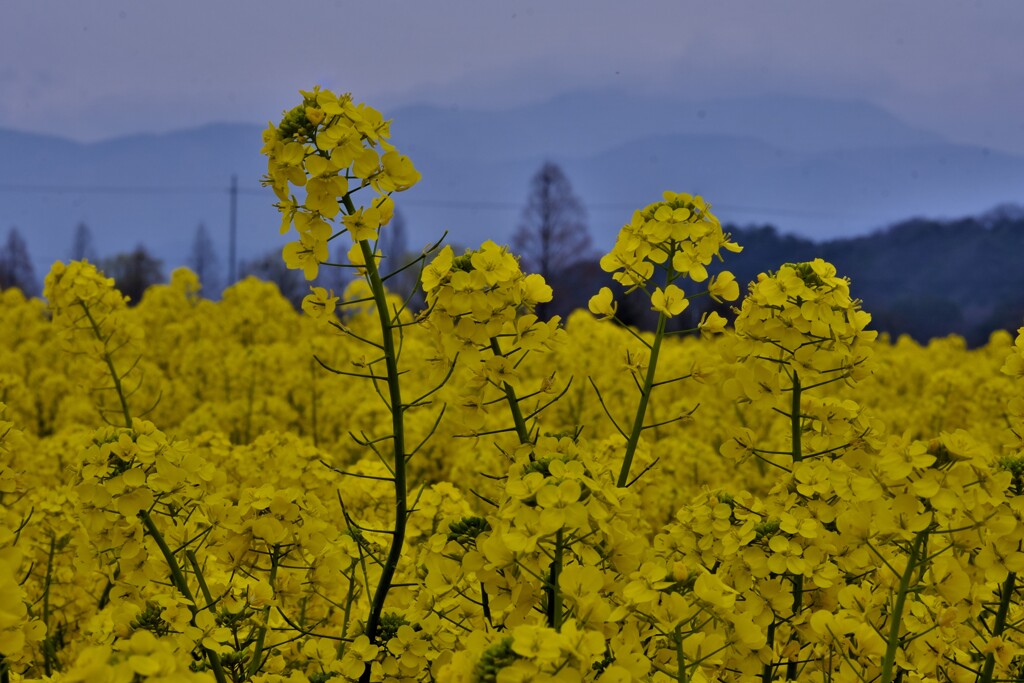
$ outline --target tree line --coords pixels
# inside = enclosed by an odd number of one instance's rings
[[[513,248],[522,258],[525,269],[543,274],[550,282],[574,263],[593,257],[584,208],[563,171],[554,163],[546,162],[534,176],[521,221],[513,236]],[[68,255],[69,260],[89,260],[117,282],[119,289],[135,304],[149,286],[167,281],[163,262],[140,243],[131,250],[104,257],[99,257],[92,231],[83,221],[74,228]],[[298,307],[312,284],[341,292],[352,278],[341,268],[324,268],[314,283],[307,282],[300,272],[286,269],[277,249],[260,256],[242,262],[238,270],[240,278],[252,276],[275,283],[285,297]],[[39,296],[41,283],[34,270],[26,241],[17,227],[11,227],[0,250],[0,289],[16,287],[30,296]],[[204,223],[196,228],[185,264],[198,275],[205,296],[215,297],[228,285],[212,237]],[[397,209],[393,220],[381,234],[380,248],[385,270],[396,270],[411,258],[407,221]],[[409,269],[389,278],[388,286],[403,296],[415,296],[418,283],[416,271]],[[341,252],[333,256],[335,261],[344,261],[345,251]]]
[[[983,344],[994,329],[1016,329],[1024,320],[1024,272],[1016,261],[1024,249],[1024,209],[1009,205],[979,216],[950,221],[913,219],[865,236],[820,242],[781,233],[772,225],[725,226],[746,249],[732,259],[730,269],[742,283],[783,264],[821,257],[833,262],[853,282],[853,292],[874,316],[874,328],[893,336],[907,334],[920,341],[953,333],[960,334],[972,345]],[[554,290],[554,300],[537,308],[541,317],[564,316],[587,305],[589,297],[603,285],[621,291],[602,270],[591,240],[586,209],[562,168],[549,160],[532,176],[519,221],[511,237],[511,248],[520,257],[524,271],[540,273]],[[166,280],[163,262],[140,244],[130,251],[99,258],[92,232],[83,222],[74,229],[68,259],[87,259],[99,266],[133,302],[138,302],[148,287]],[[323,268],[316,282],[307,282],[299,271],[287,270],[277,249],[239,264],[239,278],[253,276],[274,283],[297,308],[312,283],[341,293],[352,278],[346,268]],[[0,248],[0,290],[15,286],[35,297],[41,290],[25,241],[17,228],[11,228]],[[195,230],[186,264],[199,276],[203,295],[215,299],[228,284],[208,228],[202,223]],[[394,271],[416,255],[410,252],[408,224],[398,210],[380,238],[384,273]],[[625,324],[651,329],[656,319],[646,298],[619,297],[618,317]],[[729,318],[731,308],[704,297],[696,300],[674,324],[681,330],[693,327],[709,309]],[[388,286],[417,306],[418,274],[410,268],[389,279]],[[345,246],[339,246],[332,260],[345,261]]]

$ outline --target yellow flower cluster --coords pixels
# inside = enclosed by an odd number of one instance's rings
[[[738,286],[733,275],[726,270],[709,280],[708,267],[716,257],[721,258],[721,249],[738,253],[742,249],[724,233],[718,219],[710,210],[710,206],[702,197],[666,191],[663,201],[654,203],[634,212],[631,222],[621,229],[612,250],[601,259],[601,267],[629,290],[646,287],[654,276],[656,265],[667,273],[665,287],[659,286],[650,293],[652,308],[664,316],[673,317],[680,315],[688,306],[688,297],[674,282],[679,277],[685,277],[697,283],[709,281],[708,291],[715,300],[733,301],[739,296]],[[603,288],[590,302],[591,311],[598,315],[614,316],[615,306],[610,289]]]
[[[32,646],[37,646],[45,634],[45,624],[29,614],[26,592],[21,584],[24,559],[16,544],[17,538],[28,519],[19,519],[13,507],[5,504],[0,510],[0,661],[18,665],[31,660]],[[26,447],[24,436],[11,422],[2,419],[6,412],[6,405],[0,401],[0,501],[6,502],[10,497],[25,495],[19,484],[18,474],[11,466],[17,449]],[[0,662],[0,671],[5,666]]]
[[[537,305],[551,301],[552,291],[540,274],[524,274],[516,257],[503,247],[487,240],[480,248],[456,257],[450,246],[445,246],[423,271],[422,285],[425,292],[430,326],[436,330],[439,359],[449,364],[456,355],[469,356],[468,360],[477,360],[480,352],[489,349],[492,338],[505,336],[513,339],[515,345],[528,351],[546,348],[557,334],[559,317],[543,322],[531,313]]]
[[[539,385],[524,380],[522,362],[528,354],[542,354],[551,350],[562,338],[559,316],[543,321],[533,312],[537,305],[552,300],[552,290],[541,275],[522,273],[518,259],[505,248],[487,240],[479,249],[456,256],[450,246],[444,247],[424,269],[422,283],[426,298],[426,325],[432,332],[434,350],[429,359],[440,373],[455,371],[456,364],[463,379],[454,383],[446,393],[467,430],[480,431],[490,406],[504,397],[517,417],[517,429],[526,430],[525,421],[518,416],[520,398],[548,394],[553,386],[550,378]]]
[[[286,235],[294,226],[299,238],[284,248],[283,257],[288,268],[302,270],[307,279],[314,280],[322,263],[329,261],[328,241],[335,236],[335,220],[345,207],[341,222],[353,241],[349,256],[352,265],[364,265],[366,256],[358,243],[377,240],[380,227],[387,225],[393,217],[394,205],[390,193],[409,189],[421,179],[409,158],[401,154],[390,142],[390,121],[384,120],[380,112],[362,103],[355,104],[349,94],[336,95],[330,90],[315,88],[302,92],[303,103],[288,111],[278,125],[270,124],[263,134],[263,152],[268,158],[268,173],[265,180],[279,198],[282,216],[281,233]],[[379,195],[356,210],[350,194],[367,187],[372,188]],[[301,200],[291,193],[293,188],[304,188],[305,195]]]
[[[98,406],[103,415],[120,413],[122,417],[129,414],[129,401],[138,399],[145,369],[140,364],[144,333],[142,326],[128,316],[125,297],[115,288],[113,279],[105,277],[94,265],[81,261],[68,264],[56,263],[46,278],[43,295],[50,303],[57,332],[69,353],[83,357],[88,361],[71,364],[71,374],[99,395]]]
[[[1006,413],[1009,424],[1008,442],[1006,448],[1010,453],[1024,458],[1024,394],[1012,398],[1006,406]],[[1024,326],[1018,330],[1018,334],[1011,352],[1007,356],[1006,361],[1001,369],[1002,373],[1014,379],[1019,383],[1024,383]]]
[[[744,397],[752,400],[765,393],[778,394],[781,374],[797,373],[805,386],[843,379],[854,381],[867,373],[864,364],[870,356],[870,343],[878,334],[866,329],[872,317],[861,309],[859,301],[851,298],[849,281],[836,275],[835,267],[819,258],[807,263],[783,265],[778,272],[760,275],[744,299],[736,320],[734,352],[737,358],[757,357],[768,362],[762,365],[768,370],[756,377],[745,378],[741,389]]]

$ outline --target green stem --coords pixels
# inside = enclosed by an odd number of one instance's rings
[[[793,462],[800,462],[802,458],[801,400],[802,388],[798,374],[794,369],[792,380],[792,391],[790,416],[791,428],[791,450]],[[802,609],[803,584],[803,575],[795,575],[793,579],[793,601],[792,612],[794,621]],[[797,680],[797,662],[791,661],[787,663],[786,674],[787,680]]]
[[[761,683],[770,683],[772,679],[775,667],[774,662],[774,657],[771,657],[769,662],[763,665],[761,679]],[[774,650],[774,636],[777,622],[773,619],[767,630],[766,648]]]
[[[210,608],[214,602],[211,591],[210,591],[195,554],[191,549],[186,549],[185,554],[192,568],[201,592],[205,599],[207,608]]]
[[[900,642],[899,634],[902,616],[907,597],[910,592],[910,582],[917,564],[921,547],[928,532],[924,531],[918,534],[912,542],[908,555],[906,567],[901,577],[895,603],[890,618],[890,625],[885,654],[882,661],[880,683],[892,683],[895,658]]]
[[[518,398],[513,387],[506,382],[503,382],[503,389],[512,414],[517,433],[520,443],[525,444],[531,443],[529,432],[522,413]],[[490,345],[493,352],[496,356],[503,356],[498,339],[493,337],[490,339]]]
[[[344,609],[342,631],[337,650],[337,658],[341,659],[344,654],[351,613],[351,609],[354,601],[356,581],[355,580],[358,559],[354,559],[350,567],[350,575],[342,574],[349,580],[349,586]]]
[[[555,545],[555,556],[550,566],[548,586],[548,625],[556,631],[560,631],[563,619],[563,601],[559,586],[559,581],[563,562],[564,544],[564,530],[560,529],[556,532]]]
[[[992,632],[993,637],[1000,637],[1005,630],[1007,616],[1015,588],[1016,572],[1009,572],[1000,590],[1000,602]],[[978,679],[979,683],[992,683],[995,661],[994,654],[990,652],[986,656],[981,674]]]
[[[801,412],[800,414],[802,387],[797,373],[794,369],[792,383],[792,394],[790,418],[791,424],[792,454],[792,458],[794,463],[798,462],[802,460],[801,417]]]
[[[186,582],[185,577],[177,561],[161,533],[155,524],[148,511],[143,510],[138,514],[147,532],[154,540],[161,552],[170,571],[172,583],[189,602],[188,607],[192,615],[192,625],[199,611],[196,601]],[[210,664],[218,683],[228,683],[217,652],[210,649],[203,647],[204,652]]]
[[[252,658],[249,665],[248,676],[250,678],[254,677],[259,671],[262,665],[261,660],[268,624],[270,608],[269,603],[262,608],[262,622],[258,630],[255,642]],[[276,544],[270,554],[271,565],[270,569],[269,582],[272,590],[275,590],[276,577],[280,557],[279,552],[279,548]]]
[[[394,457],[393,467],[395,491],[395,522],[388,554],[372,600],[365,633],[372,643],[377,644],[377,636],[385,603],[401,557],[406,531],[408,515],[404,421],[404,411],[400,388],[400,378],[391,317],[388,307],[385,289],[375,261],[373,250],[367,240],[361,240],[359,244],[381,328],[383,352],[388,379],[390,410],[392,418]],[[366,683],[370,681],[371,667],[369,661],[360,680]],[[351,199],[346,194],[344,201],[347,210],[350,214],[356,211]]]
[[[196,616],[199,610],[178,563],[148,511],[143,510],[139,514],[147,533],[153,538],[161,552],[170,571],[172,582],[190,603],[189,608],[194,626]],[[106,346],[107,340],[103,336],[87,305],[80,301],[81,306],[97,339],[103,346],[103,359],[106,364],[119,399],[127,428],[132,429],[132,420],[122,383]],[[217,653],[205,647],[203,648],[218,683],[228,683]]]
[[[46,629],[46,636],[43,642],[44,668],[46,676],[51,676],[56,659],[55,646],[53,633],[50,627],[50,591],[52,583],[52,571],[56,540],[55,536],[51,535],[47,561],[47,567],[43,590],[43,622]]]
[[[801,575],[793,576],[793,607],[792,609],[794,622],[802,609],[803,581],[804,577]],[[786,676],[786,680],[797,680],[797,669],[798,663],[792,660],[787,663]]]
[[[482,599],[481,600],[483,614],[489,625],[493,626],[491,611],[490,612],[489,598],[486,589],[486,585],[481,580],[480,586]]]
[[[126,398],[120,378],[117,372],[110,354],[107,350],[106,344],[107,340],[103,336],[98,326],[89,309],[85,303],[80,301],[79,303],[87,318],[97,339],[103,346],[103,352],[102,357],[106,364],[111,377],[120,402],[126,426],[129,430],[132,426],[132,420]]]
[[[683,647],[683,642],[682,629],[681,625],[676,625],[674,635],[674,642],[676,651],[677,663],[677,670],[676,677],[677,683],[688,683],[687,673],[687,669],[684,662],[685,658]]]
[[[630,435],[628,439],[624,458],[617,482],[618,487],[625,487],[629,480],[629,472],[643,427],[648,403],[653,387],[658,357],[662,340],[664,336],[668,317],[665,313],[660,313],[653,343],[651,347],[648,368]]]

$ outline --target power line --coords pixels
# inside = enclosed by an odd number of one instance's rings
[[[814,218],[854,218],[871,220],[879,217],[862,214],[842,214],[833,212],[810,210],[716,203],[711,208],[717,212],[724,210],[729,212],[740,213],[783,215]],[[522,210],[522,204],[510,202],[453,200],[422,200],[408,199],[401,202],[405,206],[419,206],[437,208],[484,209],[503,210]],[[626,212],[630,213],[640,207],[635,204],[622,202],[623,203],[585,203],[587,210]]]
[[[204,186],[150,186],[136,185],[110,186],[88,185],[75,186],[71,185],[0,184],[0,192],[29,192],[67,194],[152,194],[227,193],[234,197],[245,195],[266,197],[269,193],[268,189],[240,188],[236,184],[230,187]],[[884,220],[886,216],[854,213],[831,212],[808,209],[715,203],[712,208],[716,211],[743,214],[781,216],[801,218],[842,219],[853,219],[869,221]],[[522,211],[522,203],[485,200],[403,199],[401,205],[410,207],[439,208],[466,210]],[[622,202],[585,204],[588,210],[604,212],[619,212],[628,215],[637,208],[637,204]]]
[[[216,193],[225,192],[227,188],[220,188],[209,186],[87,186],[53,185],[30,185],[0,184],[0,192],[28,192],[70,194],[170,194],[193,193]]]

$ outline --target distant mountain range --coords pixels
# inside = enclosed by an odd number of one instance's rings
[[[1002,202],[1020,200],[1024,194],[1024,158],[977,147],[954,144],[865,103],[776,96],[702,102],[682,100],[669,95],[629,96],[609,90],[568,94],[543,103],[498,112],[415,106],[384,112],[393,119],[394,141],[415,160],[425,179],[398,199],[416,244],[429,242],[446,229],[454,242],[472,246],[486,239],[507,240],[518,220],[531,176],[546,158],[562,165],[588,210],[591,233],[598,248],[606,248],[634,208],[656,200],[665,189],[705,194],[723,220],[739,224],[772,224],[782,231],[818,241],[857,236],[912,216],[951,218],[980,212]],[[92,228],[100,254],[125,251],[142,242],[172,267],[184,262],[197,225],[204,222],[214,235],[222,264],[227,257],[228,187],[232,174],[239,176],[239,257],[249,259],[281,246],[272,194],[258,185],[266,164],[259,154],[261,126],[246,124],[215,124],[163,135],[138,135],[89,144],[0,129],[0,233],[13,225],[21,229],[40,274],[56,259],[66,258],[75,226],[82,220]]]
[[[777,269],[780,263],[802,261],[820,257],[834,264],[840,274],[851,278],[851,294],[863,300],[865,309],[873,314],[873,328],[895,335],[906,333],[921,341],[953,333],[961,334],[972,346],[984,343],[995,328],[1014,331],[1024,323],[1024,270],[1021,266],[1021,256],[1024,252],[1024,206],[1008,204],[977,216],[948,221],[912,219],[868,235],[816,243],[800,238],[781,235],[772,227],[735,229],[735,237],[746,248],[732,260],[730,267],[742,283],[754,280],[759,272]]]
[[[947,221],[912,219],[867,235],[817,242],[801,237],[781,233],[773,226],[724,226],[744,249],[740,254],[726,254],[725,262],[708,269],[717,272],[724,268],[732,272],[743,285],[757,279],[758,273],[776,271],[781,264],[824,258],[835,265],[840,275],[851,279],[851,292],[872,316],[872,329],[889,333],[893,339],[904,333],[924,343],[934,337],[959,334],[972,346],[984,344],[994,329],[1015,330],[1024,324],[1024,270],[1020,266],[1020,254],[1024,254],[1024,205],[1005,205],[977,216]],[[548,313],[563,315],[587,306],[587,300],[602,286],[610,286],[619,300],[618,317],[628,324],[653,330],[657,318],[643,292],[624,297],[621,287],[600,269],[596,259],[588,259],[551,275],[555,296]],[[719,305],[700,297],[675,323],[679,330],[692,328],[710,305],[727,317],[732,317],[731,304]],[[696,285],[682,283],[687,293],[699,289]]]

